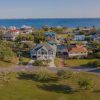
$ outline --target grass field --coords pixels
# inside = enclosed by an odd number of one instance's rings
[[[5,68],[9,67],[13,67],[13,66],[17,65],[18,61],[19,62],[17,58],[16,61],[13,63],[9,63],[4,61],[0,61],[0,65],[1,69],[3,66]],[[27,65],[28,63],[31,59],[30,58],[26,58],[24,57],[21,62],[22,62],[23,65]]]
[[[91,63],[99,59],[67,59],[65,60],[64,61],[65,66],[74,67],[78,67],[82,66],[85,67],[89,67],[87,66],[90,62]],[[61,59],[60,58],[56,58],[55,60],[55,64],[57,67],[61,67],[62,66],[61,63]],[[93,66],[88,66],[91,67]]]
[[[29,78],[21,77],[19,78],[11,81],[8,83],[3,83],[3,85],[0,81],[0,100],[100,100],[100,77],[98,76],[88,74],[84,73],[81,73],[78,75],[79,74],[75,74],[73,78],[66,80],[62,81],[58,81],[42,82],[38,82],[33,80],[32,78],[28,77]],[[83,78],[83,76],[85,77],[89,77],[93,78],[96,84],[96,86],[94,90],[95,91],[79,91],[72,93],[67,93],[60,89],[61,88],[60,85],[63,84],[71,86],[74,88],[78,88],[77,84],[76,83],[77,79],[82,76]],[[46,86],[48,86],[52,89],[49,90],[48,88],[46,91]]]
[[[22,60],[22,64],[25,65],[27,65],[31,59],[29,58],[24,57]]]
[[[70,60],[65,60],[65,63],[70,66],[74,67],[75,65],[77,67],[82,66],[86,66],[86,68],[88,64],[93,62],[99,59],[72,59]],[[91,65],[90,67],[92,67]]]
[[[5,61],[0,61],[0,67],[9,67],[13,65],[12,63],[4,62]]]

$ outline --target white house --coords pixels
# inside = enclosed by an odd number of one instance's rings
[[[30,54],[32,59],[41,60],[51,60],[55,58],[56,54],[56,45],[51,45],[47,43],[41,43],[37,45],[30,51]]]
[[[75,35],[74,38],[75,41],[81,41],[85,40],[85,35]]]

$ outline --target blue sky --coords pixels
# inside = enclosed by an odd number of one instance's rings
[[[0,18],[92,18],[96,17],[95,18],[99,17],[100,19],[100,11],[99,13],[100,7],[100,0],[0,0]]]

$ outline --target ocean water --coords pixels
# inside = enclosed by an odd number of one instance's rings
[[[0,26],[4,26],[8,27],[11,26],[15,26],[19,28],[20,27],[23,25],[27,25],[31,26],[29,25],[36,27],[36,28],[40,28],[45,25],[52,26],[65,26],[73,28],[81,26],[82,27],[86,27],[97,26],[95,27],[100,28],[100,19],[98,18],[89,18],[85,19],[87,18],[75,19],[69,19],[65,18],[63,19],[0,19]]]

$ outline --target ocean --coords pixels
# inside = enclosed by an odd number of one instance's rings
[[[81,19],[77,18],[73,18],[75,19],[69,18],[63,18],[59,19],[61,18],[57,19],[56,18],[54,19],[0,19],[0,26],[6,26],[7,27],[12,26],[16,26],[18,28],[22,26],[22,25],[26,25],[33,26],[36,28],[41,28],[41,27],[46,25],[51,26],[64,26],[73,28],[81,26],[82,27],[86,27],[97,26],[95,27],[100,28],[100,18],[79,18]]]

